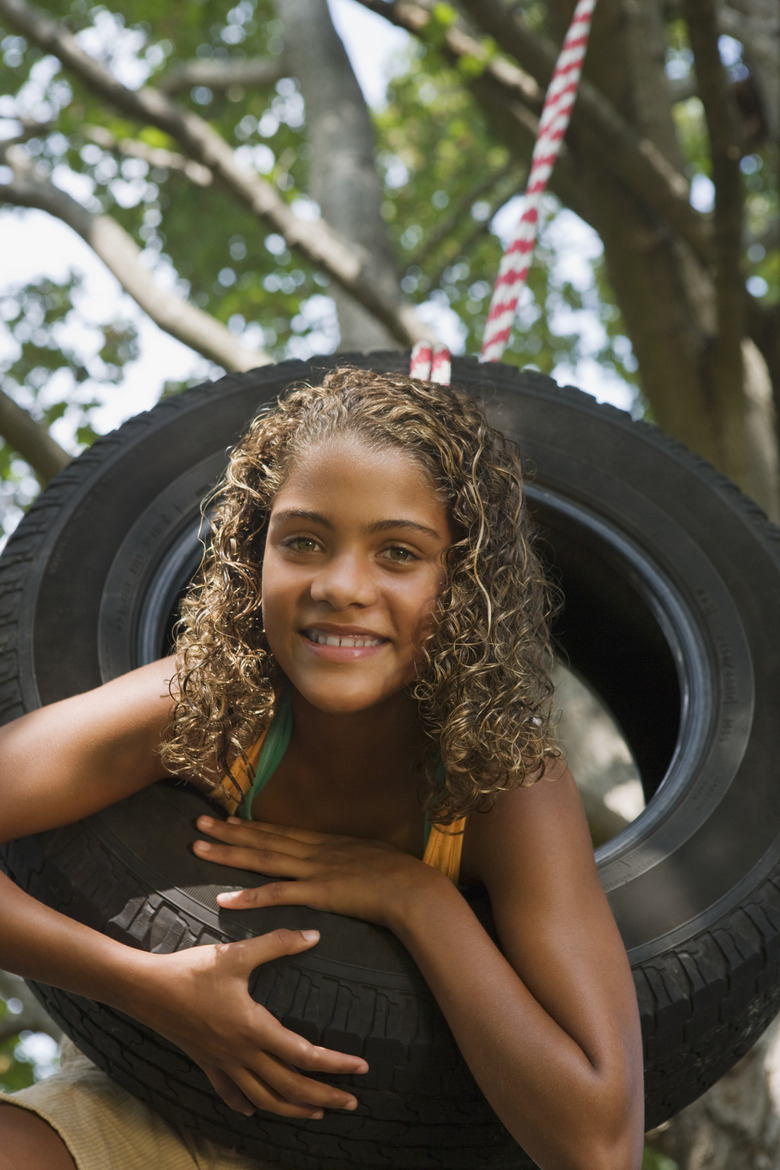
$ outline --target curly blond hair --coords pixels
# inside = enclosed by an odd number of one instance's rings
[[[213,784],[214,761],[229,778],[231,761],[242,758],[270,722],[284,681],[266,643],[259,603],[264,546],[272,503],[299,451],[334,436],[349,432],[376,447],[398,447],[420,464],[448,509],[455,540],[446,553],[446,580],[434,611],[433,632],[424,644],[424,662],[412,691],[431,748],[424,763],[422,800],[433,823],[447,824],[473,810],[489,808],[500,791],[539,779],[547,757],[559,754],[552,737],[548,586],[532,546],[532,525],[525,505],[519,456],[510,441],[489,424],[477,400],[447,387],[416,381],[401,374],[342,368],[330,372],[319,386],[297,386],[255,419],[231,455],[225,476],[213,495],[212,539],[198,578],[185,597],[178,632],[174,716],[162,754],[169,770],[189,771]]]

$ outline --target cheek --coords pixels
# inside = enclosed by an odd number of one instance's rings
[[[268,648],[280,667],[285,670],[290,646],[290,638],[288,632],[292,626],[288,616],[276,603],[272,595],[263,607],[263,626],[265,641]]]
[[[279,630],[280,626],[284,623],[288,607],[284,601],[289,598],[289,589],[285,588],[284,582],[271,562],[264,570],[260,586],[260,600],[262,608],[264,628],[269,639]]]
[[[276,611],[281,610],[296,596],[296,574],[284,560],[271,551],[265,555],[262,575],[260,581],[260,596],[263,607],[271,608]]]
[[[414,645],[419,648],[435,631],[439,620],[438,608],[437,604],[444,581],[443,574],[438,576],[435,582],[421,599],[411,620],[413,630],[411,639]]]

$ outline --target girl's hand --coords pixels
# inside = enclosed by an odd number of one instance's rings
[[[352,1094],[310,1078],[302,1073],[360,1074],[369,1068],[362,1058],[316,1046],[281,1025],[275,1017],[249,996],[248,981],[253,970],[263,963],[310,948],[320,938],[317,931],[278,930],[253,939],[214,946],[199,946],[170,954],[143,955],[144,966],[129,1011],[182,1049],[206,1074],[219,1096],[230,1108],[249,1116],[258,1108],[284,1116],[311,1119],[321,1118],[325,1109],[355,1109],[358,1102]]]
[[[226,909],[246,909],[277,905],[301,905],[354,917],[393,929],[409,898],[419,894],[422,883],[438,880],[442,876],[419,860],[386,843],[232,818],[223,821],[201,816],[197,826],[219,842],[196,841],[192,848],[203,859],[281,879],[255,888],[218,894],[217,901]]]

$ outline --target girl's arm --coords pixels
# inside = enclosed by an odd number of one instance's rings
[[[494,945],[454,884],[416,859],[380,844],[258,824],[201,823],[201,828],[224,843],[195,846],[202,856],[293,881],[273,882],[250,891],[219,895],[220,904],[232,907],[301,903],[378,922],[394,931],[414,957],[444,1013],[466,1061],[494,1110],[521,1146],[545,1170],[637,1170],[641,1162],[643,1122],[642,1053],[637,1006],[627,957],[597,876],[589,834],[575,784],[562,764],[548,771],[558,778],[503,794],[492,813],[472,817],[464,844],[464,872],[487,886],[502,950]]]
[[[167,682],[176,670],[171,658],[142,667],[91,691],[39,708],[0,728],[0,784],[3,798],[0,807],[0,839],[5,841],[78,820],[148,786],[165,774],[159,759],[160,740],[172,706]]]
[[[303,1076],[295,1069],[337,1073],[365,1071],[365,1061],[316,1047],[284,1028],[247,994],[250,972],[263,962],[311,947],[318,939],[288,930],[230,945],[200,947],[170,955],[149,954],[113,940],[35,901],[0,873],[0,967],[105,1003],[136,1017],[179,1045],[204,1069],[225,1102],[244,1113],[257,1106],[290,1116],[318,1117],[324,1108],[353,1108],[353,1096]],[[0,729],[0,842],[42,831],[83,818],[153,783],[165,773],[158,758],[161,735],[171,710],[168,680],[175,670],[172,659],[140,668],[95,690],[36,710]]]
[[[628,959],[597,875],[589,833],[574,781],[562,765],[554,765],[555,780],[505,794],[491,813],[472,818],[464,845],[464,866],[488,889],[502,952],[498,951],[475,924],[470,910],[451,885],[426,899],[409,899],[394,928],[414,956],[446,1016],[468,1065],[500,1118],[532,1158],[545,1170],[635,1170],[641,1165],[644,1106],[642,1048],[637,1005]]]

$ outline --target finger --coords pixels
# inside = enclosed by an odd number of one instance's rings
[[[369,1071],[368,1062],[360,1055],[343,1052],[312,1043],[296,1032],[286,1027],[260,1004],[255,1004],[256,1011],[262,1018],[262,1047],[258,1046],[257,1051],[260,1057],[277,1062],[286,1073],[299,1071],[316,1074],[361,1075]],[[263,1068],[259,1067],[259,1075],[268,1080]],[[320,1082],[314,1082],[317,1086],[317,1093],[322,1091]],[[331,1093],[341,1091],[330,1089]]]
[[[357,1098],[348,1091],[301,1074],[297,1069],[277,1060],[266,1052],[258,1059],[256,1068],[238,1070],[234,1075],[243,1093],[254,1103],[263,1109],[267,1107],[263,1102],[267,1094],[274,1094],[274,1109],[281,1105],[286,1109],[320,1110],[325,1109],[354,1110],[358,1104]]]
[[[295,826],[285,826],[256,820],[242,821],[235,817],[229,817],[222,823],[232,825],[242,823],[253,831],[266,833],[280,838],[311,845],[321,844],[329,840],[336,839],[337,835],[324,833]]]
[[[358,1055],[345,1053],[310,1043],[296,1033],[279,1025],[291,1040],[291,1049],[290,1062],[296,1069],[307,1072],[343,1075],[363,1075],[369,1071],[369,1066],[366,1060]]]
[[[284,1070],[283,1078],[291,1073],[297,1076],[299,1072],[317,1074],[361,1075],[370,1071],[367,1061],[359,1055],[342,1052],[311,1043],[298,1033],[287,1028],[273,1016],[269,1016],[265,1009],[260,1007],[263,1014],[264,1041],[261,1053],[263,1059],[269,1059],[279,1063],[280,1068]],[[266,1080],[270,1080],[266,1069],[258,1065],[259,1073]],[[312,1082],[320,1094],[323,1087],[320,1082]],[[331,1094],[342,1091],[328,1087]]]
[[[258,1011],[262,1013],[263,1037],[262,1047],[258,1046],[256,1058],[248,1062],[265,1081],[272,1081],[278,1089],[280,1075],[283,1083],[291,1074],[297,1077],[302,1073],[315,1074],[361,1075],[369,1072],[369,1065],[364,1058],[356,1054],[342,1052],[311,1043],[298,1033],[289,1029],[258,1004]],[[274,1061],[284,1073],[275,1073],[273,1078],[264,1064],[266,1060]],[[323,1087],[320,1081],[312,1082],[320,1094]],[[329,1087],[330,1094],[342,1092]]]
[[[312,863],[305,858],[299,857],[254,845],[231,844],[197,840],[193,844],[193,852],[198,856],[211,862],[276,877],[293,878],[309,875],[312,871]]]
[[[275,843],[278,847],[295,849],[302,846],[320,845],[329,839],[328,835],[308,830],[256,821],[248,821],[234,816],[223,820],[201,815],[196,822],[199,829],[214,837],[224,840],[237,840],[247,843],[257,841],[258,836],[267,837],[269,844]]]
[[[222,960],[226,963],[226,973],[247,979],[258,966],[284,956],[299,953],[315,945],[321,937],[318,930],[294,930],[279,928],[251,938],[216,945]]]
[[[255,1100],[256,1107],[268,1112],[272,1112],[281,1116],[295,1118],[311,1120],[320,1120],[324,1115],[324,1109],[319,1106],[310,1106],[290,1101],[276,1093],[269,1087],[258,1082],[257,1090],[250,1089]]]
[[[204,1064],[203,1068],[215,1090],[228,1107],[246,1116],[252,1116],[256,1107],[290,1117],[315,1118],[322,1117],[324,1109],[354,1110],[359,1102],[351,1093],[302,1075],[284,1061],[269,1053],[258,1053],[258,1069],[235,1068],[229,1075],[222,1069]],[[309,1061],[312,1071],[335,1072],[367,1071],[366,1062],[357,1057],[349,1057],[309,1044],[293,1033],[288,1033],[291,1040],[290,1048],[295,1048],[295,1040],[303,1042],[297,1059]],[[350,1063],[364,1067],[355,1069],[342,1067],[342,1057]]]
[[[259,888],[246,888],[233,891],[222,891],[216,895],[216,902],[225,909],[234,910],[239,910],[256,908],[262,904],[259,899]]]
[[[236,1076],[241,1082],[243,1093],[255,1107],[284,1116],[308,1119],[321,1119],[326,1109],[354,1110],[358,1103],[355,1098],[343,1093],[318,1093],[316,1087],[327,1090],[327,1086],[305,1078],[291,1079],[285,1085],[285,1091],[280,1091],[273,1085],[264,1080],[251,1071],[244,1070]],[[311,1103],[307,1098],[311,1096],[324,1097],[323,1103]],[[313,1088],[313,1092],[308,1091],[309,1086]]]
[[[253,1116],[255,1108],[254,1104],[241,1090],[229,1076],[219,1069],[203,1066],[203,1070],[218,1095],[229,1108],[246,1116]]]
[[[320,1119],[323,1115],[323,1107],[318,1105],[310,1105],[292,1100],[288,1100],[254,1074],[245,1070],[238,1070],[235,1075],[235,1080],[221,1069],[204,1067],[204,1071],[217,1093],[229,1108],[246,1116],[253,1116],[256,1108],[286,1116],[313,1119]],[[243,1084],[245,1091],[236,1083],[238,1080]]]
[[[217,903],[226,909],[243,909],[264,908],[277,905],[304,905],[314,909],[331,910],[326,891],[321,883],[300,880],[270,881],[261,886],[232,891],[223,891],[216,896]]]

